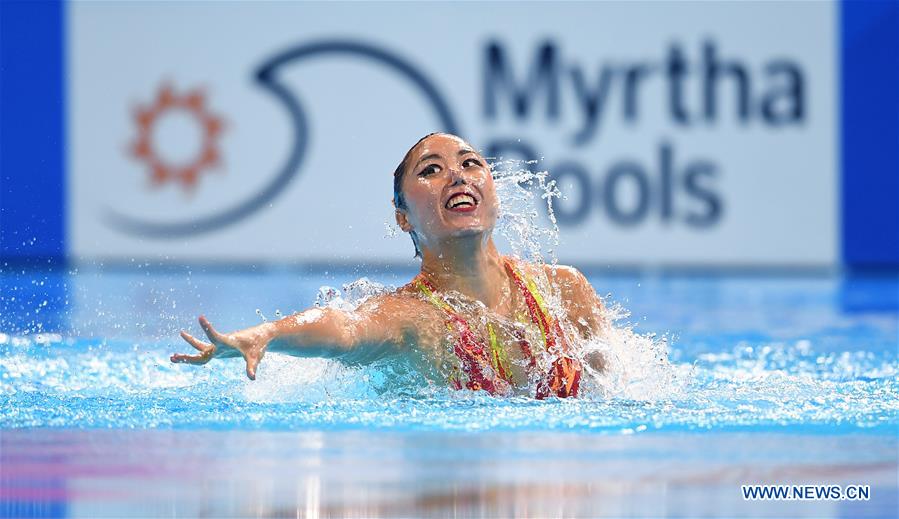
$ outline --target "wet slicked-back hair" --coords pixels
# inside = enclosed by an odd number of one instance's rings
[[[414,145],[410,147],[394,172],[393,179],[394,194],[393,201],[396,208],[404,211],[408,209],[402,190],[402,182],[405,175],[411,153],[421,142],[430,137],[436,135],[452,135],[441,132],[432,132],[419,139]],[[410,234],[415,250],[415,257],[421,257],[421,252],[418,243],[418,239],[415,231],[411,231]]]

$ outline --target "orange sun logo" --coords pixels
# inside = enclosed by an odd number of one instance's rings
[[[217,148],[217,140],[225,126],[223,120],[207,111],[203,92],[196,90],[181,96],[176,95],[168,84],[159,88],[155,102],[149,107],[137,107],[134,111],[134,117],[138,127],[138,136],[131,148],[132,155],[146,164],[150,169],[151,181],[154,186],[158,186],[168,181],[179,181],[185,190],[191,190],[195,187],[199,174],[204,170],[212,168],[220,164],[220,154]],[[202,131],[202,143],[199,150],[190,160],[175,164],[160,157],[159,152],[154,142],[154,130],[161,119],[174,114],[189,115]]]

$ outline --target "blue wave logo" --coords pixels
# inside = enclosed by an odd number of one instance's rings
[[[255,74],[255,78],[260,87],[277,98],[289,114],[294,134],[294,144],[284,163],[269,183],[246,199],[213,214],[178,222],[161,222],[135,218],[110,209],[106,216],[108,224],[123,232],[147,238],[164,239],[189,237],[222,229],[252,215],[275,200],[300,173],[307,150],[310,130],[305,113],[299,100],[285,85],[278,81],[278,71],[287,66],[320,59],[360,59],[386,69],[412,84],[434,110],[439,124],[443,131],[459,134],[459,128],[444,97],[433,83],[423,73],[407,60],[390,51],[363,42],[340,40],[322,40],[287,49],[264,61]]]

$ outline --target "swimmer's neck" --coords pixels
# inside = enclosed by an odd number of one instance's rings
[[[421,272],[426,278],[439,292],[456,291],[471,299],[480,301],[489,308],[494,309],[500,304],[504,287],[508,282],[501,257],[491,237],[484,239],[467,239],[455,240],[436,249],[423,248]]]

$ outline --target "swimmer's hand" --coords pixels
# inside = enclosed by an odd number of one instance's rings
[[[257,368],[272,337],[267,327],[263,326],[254,327],[228,334],[219,333],[204,316],[199,316],[199,322],[210,342],[209,343],[199,340],[183,330],[179,333],[184,340],[201,353],[195,355],[183,354],[178,353],[171,356],[170,360],[175,363],[204,364],[215,358],[234,356],[239,353],[246,360],[246,373],[249,379],[255,380]]]

